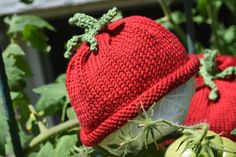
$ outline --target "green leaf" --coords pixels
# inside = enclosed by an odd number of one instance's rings
[[[6,49],[4,53],[4,56],[24,56],[25,54],[23,50],[21,49],[19,45],[13,43],[9,44],[9,45]]]
[[[54,156],[55,152],[53,146],[50,142],[48,142],[44,145],[43,146],[38,153],[36,157],[54,157],[55,155]]]
[[[236,15],[236,1],[234,0],[225,0],[223,1],[231,12],[235,15]]]
[[[8,126],[6,113],[4,111],[3,101],[4,100],[0,99],[0,156],[7,156],[12,153],[12,145],[11,140],[9,134],[9,128]],[[0,98],[2,97],[1,94],[3,93],[0,93]]]
[[[29,25],[27,26],[26,26],[22,34],[22,36],[23,40],[31,42],[30,43],[30,44],[41,52],[50,52],[51,48],[48,44],[48,40],[49,40],[47,36],[38,28],[35,26]]]
[[[11,56],[7,58],[4,58],[4,60],[6,71],[7,76],[8,80],[9,86],[11,90],[24,87],[24,83],[23,79],[25,75],[25,73],[14,65],[16,65],[16,60]]]
[[[68,157],[70,153],[70,152],[73,148],[74,145],[76,145],[77,139],[77,135],[75,134],[73,135],[65,135],[61,137],[60,138],[57,143],[55,151],[55,156],[58,157]]]
[[[4,156],[5,154],[5,147],[7,134],[8,130],[7,119],[5,116],[5,114],[3,108],[3,102],[1,98],[0,101],[0,156]]]
[[[53,83],[41,86],[35,89],[33,89],[34,92],[40,95],[40,99],[37,101],[36,106],[36,110],[39,111],[44,111],[46,115],[54,114],[56,112],[61,109],[63,105],[68,99],[68,98],[65,86],[64,81],[61,81],[60,77],[65,77],[63,76],[59,76],[57,81]]]
[[[91,157],[92,154],[95,150],[91,147],[82,146],[78,147],[75,146],[74,149],[73,155],[76,157]]]
[[[28,157],[37,157],[37,153],[35,152],[34,152],[30,154],[29,153]]]
[[[19,110],[20,115],[19,120],[22,124],[25,123],[28,118],[30,114],[30,110],[29,110],[28,106],[30,103],[25,93],[24,92],[24,91],[15,92],[11,91],[11,96],[14,108],[17,108],[18,112]]]
[[[8,57],[13,56],[16,60],[15,66],[22,70],[25,74],[25,76],[29,76],[31,75],[31,71],[25,58],[25,54],[24,52],[18,44],[11,43],[6,49],[4,52],[4,57]]]
[[[6,17],[4,20],[5,23],[9,25],[8,34],[11,34],[20,33],[24,31],[25,27],[29,25],[34,26],[38,28],[44,28],[53,31],[55,31],[54,27],[48,23],[48,22],[41,18],[37,16],[31,15],[14,15],[11,17]]]
[[[20,37],[23,41],[25,41],[29,43],[34,47],[36,48],[41,52],[48,52],[50,51],[50,47],[48,44],[48,39],[44,32],[43,33],[43,29],[46,29],[51,31],[55,31],[55,30],[48,22],[37,16],[29,15],[14,15],[11,17],[7,17],[4,19],[5,23],[9,25],[9,27],[8,32],[7,32],[12,39],[16,39],[16,37]]]
[[[222,0],[213,0],[215,1],[211,1],[213,2],[213,6],[215,10],[215,11],[217,14],[215,15],[218,15],[218,13],[223,3]]]
[[[29,67],[25,59],[24,58],[24,52],[19,46],[19,45],[11,43],[4,51],[3,54],[3,59],[5,64],[6,72],[8,78],[8,82],[11,90],[15,90],[22,89],[25,85],[25,78],[31,75],[31,72]]]
[[[66,112],[66,114],[68,118],[68,119],[72,119],[76,118],[76,115],[72,107],[69,107]]]
[[[204,20],[203,16],[199,15],[197,15],[193,17],[193,21],[198,24],[202,24],[204,21]]]
[[[22,147],[26,147],[27,146],[27,142],[31,140],[29,139],[32,139],[33,135],[31,134],[26,134],[23,129],[21,125],[20,124],[19,122],[18,124],[19,132],[20,140]]]
[[[208,3],[207,0],[197,0],[197,4],[196,8],[197,10],[203,17],[207,17],[207,7]]]
[[[223,36],[224,41],[226,41],[226,43],[232,43],[233,41],[234,40],[235,40],[236,27],[233,25],[229,27],[224,31]]]
[[[60,83],[65,84],[65,78],[66,78],[65,74],[62,74],[60,75],[56,78],[56,82]]]
[[[183,13],[179,11],[173,11],[171,14],[171,16],[173,20],[176,24],[180,24],[185,22],[186,19]],[[173,29],[173,26],[165,16],[164,18],[158,19],[156,21],[163,25],[167,28],[169,29]]]
[[[10,156],[15,156],[13,154],[14,152],[12,143],[10,135],[8,133],[8,136],[6,138],[5,150],[6,154],[7,157]]]

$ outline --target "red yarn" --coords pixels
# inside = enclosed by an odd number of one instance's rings
[[[138,115],[137,106],[141,101],[146,109],[170,91],[190,79],[199,68],[199,60],[194,56],[189,57],[186,53],[186,51],[180,42],[172,33],[156,22],[144,17],[136,16],[131,17],[125,18],[109,24],[105,29],[96,36],[98,43],[98,52],[90,52],[88,46],[85,42],[78,48],[76,53],[72,58],[68,66],[66,77],[66,85],[72,105],[79,119],[81,127],[80,137],[83,144],[88,146],[92,146],[98,144],[107,136]]]
[[[196,92],[193,97],[191,103],[188,115],[184,123],[186,125],[191,125],[203,122],[207,122],[210,126],[210,130],[219,133],[223,133],[222,135],[230,138],[236,142],[236,137],[229,134],[236,126],[236,77],[228,77],[223,80],[216,80],[214,81],[218,88],[219,92],[219,99],[216,101],[209,101],[208,97],[210,90],[206,85],[205,87],[203,80],[201,76],[196,76],[195,78],[197,83],[197,87]],[[222,71],[230,66],[236,66],[236,58],[231,56],[222,55],[218,55],[216,58],[218,65],[218,70]]]

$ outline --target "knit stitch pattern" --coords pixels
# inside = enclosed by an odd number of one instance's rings
[[[79,120],[81,126],[80,137],[83,144],[87,146],[93,146],[99,143],[107,136],[119,128],[138,115],[137,107],[140,107],[140,100],[146,110],[156,101],[165,96],[168,92],[187,81],[196,73],[199,68],[199,60],[194,56],[188,56],[185,49],[178,39],[170,32],[162,26],[154,21],[145,17],[137,16],[132,16],[118,20],[107,25],[96,37],[98,44],[98,51],[91,51],[88,43],[82,43],[70,61],[67,69],[66,78],[66,85],[71,102]]]
[[[229,76],[223,79],[215,79],[214,82],[218,89],[218,99],[212,102],[208,97],[211,90],[206,84],[205,86],[202,76],[198,75],[195,77],[197,84],[196,92],[194,95],[191,102],[189,112],[184,123],[186,125],[193,125],[199,123],[205,122],[209,124],[211,130],[217,133],[222,133],[222,135],[236,141],[236,137],[230,134],[230,133],[236,126],[236,76]],[[218,66],[218,71],[222,71],[231,66],[236,67],[236,58],[231,56],[223,55],[217,55],[216,59]],[[200,54],[199,58],[203,57]]]

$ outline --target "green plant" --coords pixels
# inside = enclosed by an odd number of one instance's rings
[[[13,15],[15,16],[5,18],[4,22],[10,26],[7,33],[11,41],[3,53],[3,57],[6,69],[12,102],[16,113],[16,118],[18,123],[20,139],[25,153],[28,156],[34,156],[36,153],[38,157],[48,155],[52,152],[57,156],[65,156],[71,152],[67,151],[77,143],[77,137],[78,123],[73,111],[69,106],[69,102],[64,83],[65,78],[64,74],[60,75],[53,83],[33,89],[35,93],[40,95],[40,99],[33,106],[24,90],[26,86],[26,78],[31,76],[32,74],[31,70],[25,58],[25,53],[19,44],[20,40],[36,48],[41,52],[46,53],[50,52],[50,47],[48,44],[48,39],[44,30],[55,31],[55,29],[46,21],[36,16],[28,15]],[[11,141],[8,133],[7,135],[6,121],[7,117],[1,112],[1,127],[0,138],[0,151],[0,156],[8,156],[13,153]],[[47,123],[46,116],[53,116],[59,113],[62,113],[61,120],[62,123],[54,127],[47,129]],[[71,120],[65,122],[66,118]]]
[[[24,90],[27,85],[26,78],[32,75],[30,68],[25,58],[25,53],[31,52],[24,52],[19,43],[23,41],[29,45],[34,47],[43,53],[50,53],[50,48],[45,30],[50,31],[56,30],[46,21],[36,16],[28,15],[13,15],[15,16],[5,18],[5,23],[9,25],[7,33],[10,39],[10,43],[4,51],[3,56],[7,74],[11,97],[16,117],[9,117],[1,111],[0,116],[0,156],[11,156],[14,154],[12,140],[8,132],[7,121],[8,118],[16,118],[18,123],[20,140],[25,156],[32,157],[44,157],[48,156],[69,157],[82,157],[99,155],[102,156],[111,157],[111,154],[99,147],[94,148],[82,146],[78,137],[79,127],[78,121],[73,110],[70,106],[69,99],[66,92],[64,83],[65,79],[65,74],[61,75],[52,83],[33,89],[33,91],[40,96],[36,104],[32,104]],[[229,16],[236,17],[236,2],[229,0],[222,1],[218,0],[213,1],[209,0],[197,0],[196,5],[192,10],[193,16],[193,20],[196,26],[207,25],[211,30],[208,42],[210,48],[216,48],[222,53],[231,54],[236,55],[236,50],[235,44],[236,38],[235,33],[236,29],[235,22],[235,17],[227,24],[219,20],[219,14],[224,8],[232,14]],[[218,139],[218,135],[208,136],[208,130],[207,126],[202,125],[191,127],[184,127],[180,125],[174,124],[164,120],[155,121],[151,119],[150,113],[144,112],[142,121],[132,121],[139,124],[142,131],[137,137],[124,133],[123,142],[119,145],[112,145],[113,150],[121,149],[125,150],[123,155],[132,157],[145,156],[150,157],[159,155],[164,157],[165,148],[158,150],[156,149],[160,141],[153,141],[152,145],[143,144],[146,146],[141,152],[134,152],[131,143],[139,142],[139,138],[144,136],[146,139],[153,138],[153,134],[158,132],[158,125],[169,125],[179,130],[180,135],[183,133],[185,137],[188,137],[187,142],[192,146],[189,141],[196,139],[192,132],[199,134],[198,140],[203,141],[207,139],[211,141],[213,137]],[[159,0],[165,16],[157,20],[159,22],[164,25],[169,29],[175,32],[186,46],[186,34],[180,25],[186,23],[186,19],[183,12],[179,11],[171,11],[170,8],[171,3],[167,3],[163,0]],[[48,126],[47,117],[59,116],[61,117],[61,122],[53,126]],[[195,45],[196,52],[200,52],[205,48],[200,40]],[[3,102],[0,98],[0,110],[3,111]],[[31,3],[31,0],[22,0],[22,2]],[[186,150],[181,147],[182,151]]]
[[[165,155],[166,157],[170,156],[181,157],[179,156],[186,157],[190,156],[189,157],[200,155],[199,156],[205,157],[226,156],[224,157],[232,156],[232,157],[236,156],[235,152],[236,146],[234,142],[215,133],[210,131],[205,132],[205,136],[201,136],[201,131],[204,132],[204,130],[196,131],[198,132],[190,131],[186,131],[183,136],[176,140],[174,143],[169,146],[167,150]],[[199,134],[196,133],[199,132]]]

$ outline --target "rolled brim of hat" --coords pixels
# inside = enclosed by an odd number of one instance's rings
[[[102,140],[113,132],[121,127],[129,121],[137,116],[139,111],[137,107],[137,106],[141,107],[139,102],[142,102],[144,108],[147,109],[152,106],[153,103],[156,102],[164,96],[173,89],[181,85],[187,81],[198,71],[199,67],[199,62],[198,58],[192,55],[190,55],[187,61],[177,69],[164,78],[162,79],[152,86],[147,90],[140,95],[134,100],[122,108],[118,110],[108,118],[102,122],[99,126],[90,132],[85,132],[85,130],[81,126],[80,136],[82,143],[87,146],[92,146],[96,145],[102,141]]]

